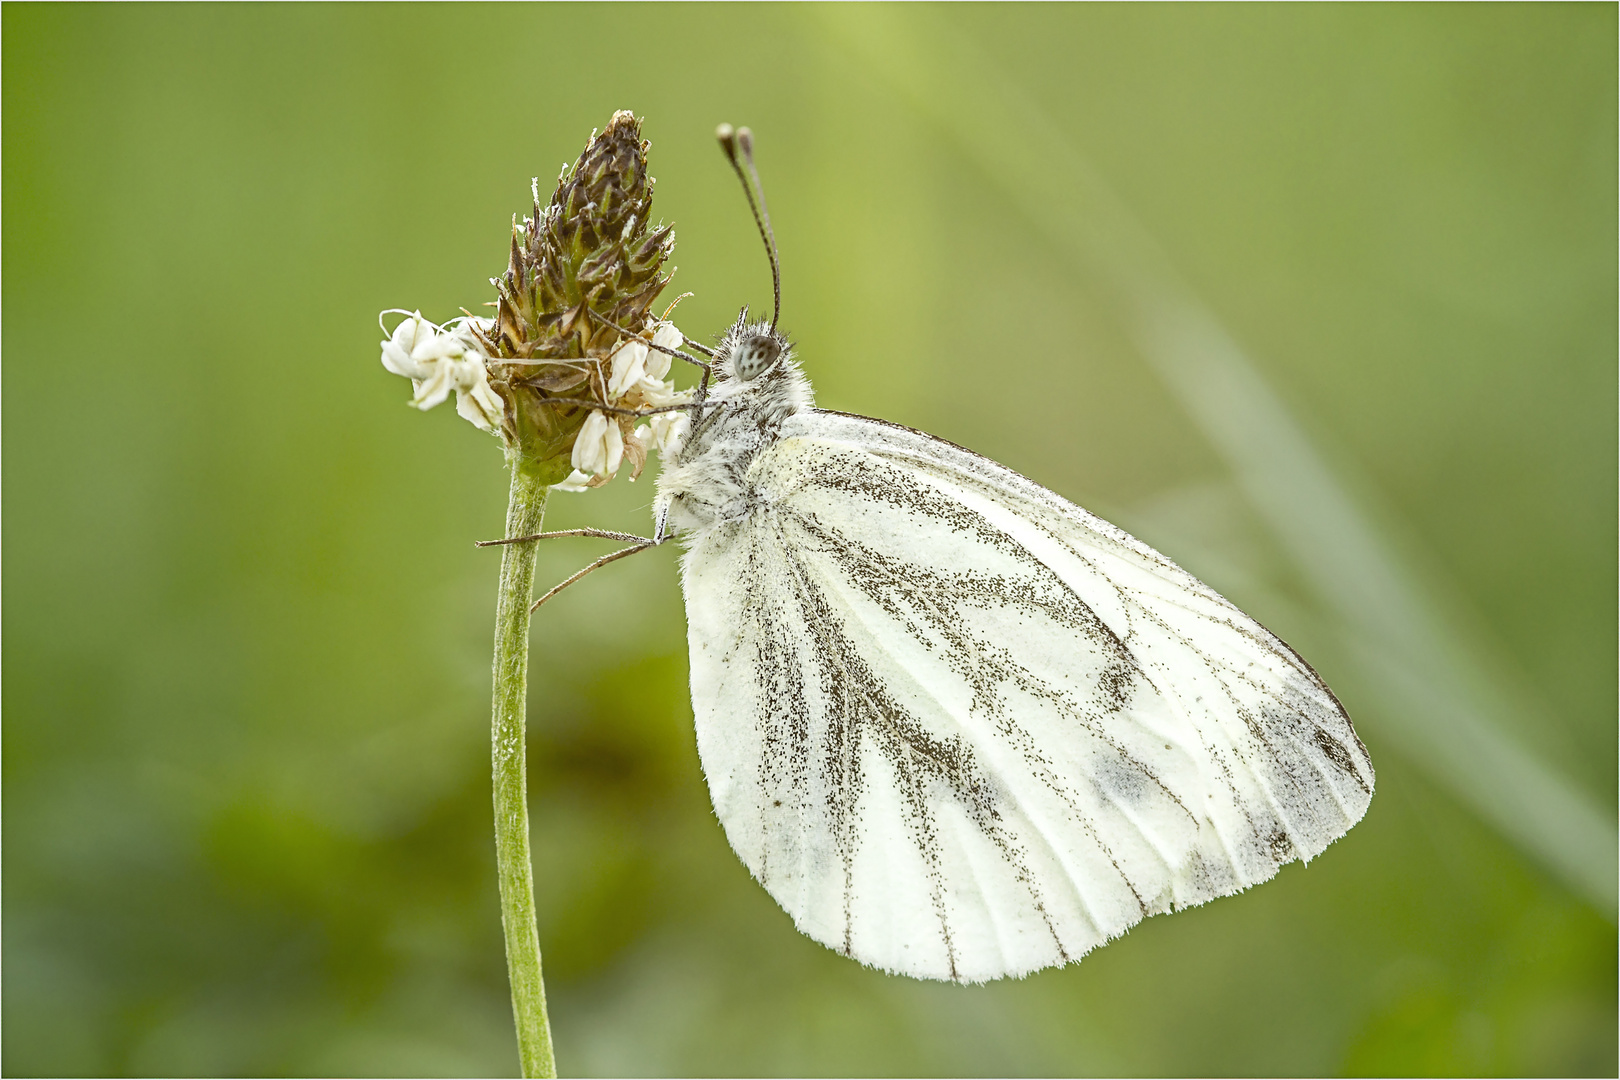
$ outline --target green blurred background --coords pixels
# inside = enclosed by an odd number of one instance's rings
[[[470,542],[500,534],[506,488],[498,446],[447,410],[419,416],[378,361],[379,309],[479,310],[505,261],[508,221],[618,107],[645,115],[660,213],[678,224],[682,328],[704,338],[768,295],[768,276],[738,190],[711,138],[718,120],[753,125],[784,258],[784,316],[824,405],[909,423],[977,449],[1128,526],[1210,581],[1306,653],[1348,704],[1380,771],[1367,819],[1318,859],[1244,895],[1144,925],[1074,967],[978,988],[923,984],[867,971],[802,938],[731,854],[710,809],[694,750],[673,550],[616,565],[549,606],[533,632],[529,775],[541,927],[560,1069],[593,1074],[1614,1073],[1616,1069],[1616,66],[1616,7],[8,6],[4,29],[4,1072],[27,1074],[504,1074],[516,1069],[494,888],[487,734],[495,556]],[[650,482],[555,498],[549,524],[646,529]],[[539,579],[556,580],[601,551],[586,540],[545,551]]]

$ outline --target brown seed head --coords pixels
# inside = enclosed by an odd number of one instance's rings
[[[507,405],[503,434],[509,450],[553,483],[567,474],[574,438],[594,403],[606,401],[607,359],[622,335],[615,326],[640,334],[648,324],[650,306],[670,279],[661,270],[675,243],[672,226],[649,227],[654,181],[647,173],[647,142],[640,136],[640,120],[622,110],[593,138],[572,168],[565,169],[547,206],[540,207],[537,194],[532,216],[513,224],[507,271],[495,282],[499,291],[497,320],[489,335],[492,385]]]

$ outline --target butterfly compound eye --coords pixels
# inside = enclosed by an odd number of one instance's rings
[[[736,378],[745,382],[758,377],[770,369],[781,356],[781,346],[772,336],[761,334],[753,334],[740,341],[734,353],[732,367]]]

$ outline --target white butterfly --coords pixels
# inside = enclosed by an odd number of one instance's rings
[[[1026,478],[956,445],[896,424],[818,409],[786,338],[770,324],[738,321],[713,353],[714,389],[666,455],[658,485],[656,541],[680,537],[697,744],[715,808],[734,851],[806,935],[866,964],[906,976],[978,982],[1071,962],[1147,917],[1230,894],[1272,877],[1284,862],[1313,857],[1363,817],[1374,787],[1373,767],[1343,708],[1313,670],[1283,642],[1157,551]]]

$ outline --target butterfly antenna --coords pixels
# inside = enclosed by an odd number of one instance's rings
[[[762,240],[765,244],[773,279],[773,316],[770,329],[775,330],[780,314],[780,281],[779,258],[762,186],[753,156],[752,134],[748,127],[734,129],[730,124],[722,123],[716,130],[717,139],[742,184]]]

